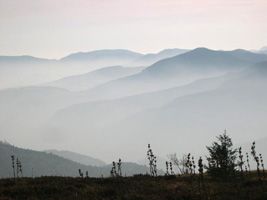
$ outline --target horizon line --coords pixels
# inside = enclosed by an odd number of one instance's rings
[[[264,49],[267,46],[262,46],[261,48],[257,49],[247,49],[243,48],[225,49],[215,49],[203,46],[198,46],[200,47],[190,48],[180,48],[176,47],[170,48],[164,48],[160,50],[153,52],[143,52],[125,48],[107,48],[97,49],[86,51],[74,51],[57,58],[35,56],[31,54],[17,54],[13,55],[9,54],[0,54],[0,57],[30,57],[40,59],[52,60],[56,60],[58,61],[64,58],[74,54],[83,53],[88,53],[100,51],[111,50],[122,50],[129,51],[135,53],[142,54],[143,56],[151,54],[157,54],[165,50],[169,50],[176,49],[192,51],[193,50],[202,48],[214,51],[227,51],[244,50],[249,51],[253,53],[260,53],[260,50]]]

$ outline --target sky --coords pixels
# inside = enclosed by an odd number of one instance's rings
[[[30,55],[48,58],[60,58],[73,52],[101,49],[128,49],[145,53],[158,51],[165,48],[185,48],[190,49],[198,47],[205,47],[213,49],[222,49],[229,50],[238,48],[251,49],[257,49],[267,45],[267,0],[261,0],[0,0],[0,55]]]

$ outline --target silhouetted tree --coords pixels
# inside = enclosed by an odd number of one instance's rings
[[[260,180],[260,160],[258,156],[257,155],[256,151],[255,140],[252,144],[251,149],[251,153],[253,157],[253,159],[255,160],[257,167],[257,171],[258,177]]]
[[[15,171],[15,156],[13,155],[11,155],[12,167],[13,171],[13,175],[14,179],[16,178]]]
[[[198,161],[198,168],[199,174],[201,178],[202,179],[203,179],[203,175],[204,169],[202,157],[200,157]]]
[[[112,164],[112,168],[110,172],[111,176],[112,177],[116,177],[117,176],[116,165],[115,161],[113,161]]]
[[[83,178],[83,173],[81,169],[78,169],[79,176],[82,178]]]
[[[23,176],[22,165],[21,161],[20,161],[18,157],[16,160],[16,174],[17,178],[22,177]]]
[[[242,176],[243,174],[243,166],[244,164],[242,151],[242,147],[239,147],[238,152],[239,161],[238,164],[241,174]]]
[[[196,168],[194,158],[190,153],[187,155],[187,159],[185,164],[187,169],[186,170],[187,175],[189,173],[191,174],[189,175],[195,174],[195,166]]]
[[[224,135],[220,135],[217,137],[218,141],[219,142],[213,142],[213,144],[209,147],[207,147],[207,148],[209,152],[209,157],[207,158],[208,162],[207,171],[210,176],[214,177],[223,178],[227,179],[230,176],[234,175],[235,171],[236,164],[235,163],[237,150],[233,148],[233,144],[231,138],[227,135],[225,130]]]
[[[149,143],[148,146],[147,157],[149,161],[150,173],[151,176],[157,176],[157,162],[156,157],[153,153],[152,149],[151,148]]]
[[[22,177],[23,177],[22,164],[20,160],[19,163],[19,172],[21,176]]]
[[[199,179],[199,186],[200,200],[202,196],[202,189],[203,187],[205,191],[204,180],[204,174],[203,176],[204,172],[204,167],[202,157],[200,157],[198,161],[198,165]]]
[[[111,176],[112,177],[116,177],[120,176],[121,178],[122,174],[122,163],[120,157],[117,163],[114,161],[112,163],[112,167],[110,172]]]
[[[118,175],[121,176],[122,176],[122,167],[121,169],[122,163],[120,157],[119,160],[117,164],[118,170]]]

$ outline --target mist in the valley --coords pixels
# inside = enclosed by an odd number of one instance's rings
[[[69,76],[82,74],[88,72],[108,66],[119,65],[125,65],[132,62],[136,59],[140,57],[142,54],[137,53],[126,50],[101,50],[103,51],[82,52],[74,53],[60,59],[56,60],[37,58],[30,56],[0,56],[0,89],[27,86],[41,84]]]
[[[21,147],[43,150],[53,149],[74,151],[101,159],[108,163],[117,158],[142,163],[146,156],[147,144],[151,144],[155,154],[165,160],[170,153],[176,153],[180,156],[189,152],[197,156],[206,154],[206,146],[216,139],[225,129],[232,138],[236,147],[242,145],[245,151],[249,151],[249,144],[256,140],[257,147],[262,154],[267,156],[266,142],[267,138],[267,92],[267,55],[243,50],[225,51],[216,51],[203,48],[199,48],[192,50],[169,50],[154,54],[145,55],[125,50],[106,50],[93,52],[72,54],[60,60],[52,60],[16,57],[0,58],[0,111],[0,139]]]

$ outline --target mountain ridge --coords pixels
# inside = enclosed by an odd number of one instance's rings
[[[105,83],[109,81],[135,74],[143,70],[145,68],[143,67],[133,67],[113,66],[109,66],[111,67],[106,67],[91,71],[92,72],[85,73],[78,75],[69,76],[55,81],[44,84],[45,85],[46,85],[67,89],[73,91],[79,91],[89,89]]]
[[[204,48],[197,48],[183,54],[161,60],[147,67],[139,73],[105,83],[87,91],[89,96],[90,96],[96,100],[108,98],[109,99],[120,98],[126,96],[134,95],[173,87],[190,83],[198,79],[206,78],[223,75],[227,73],[241,70],[261,61],[267,60],[267,55],[257,54],[246,51],[237,50],[231,51],[217,51]]]
[[[120,56],[127,58],[134,59],[143,55],[144,54],[139,53],[124,49],[100,49],[102,50],[98,50],[86,52],[82,52],[72,53],[60,59],[60,61],[73,61],[82,60],[97,59],[102,58],[102,60],[105,56],[107,57],[111,57],[111,58],[119,54],[120,54]]]
[[[79,176],[78,169],[81,169],[85,176],[85,172],[88,171],[88,175],[91,177],[99,177],[103,176],[105,177],[110,176],[111,164],[100,167],[97,167],[86,165],[81,164],[50,153],[20,148],[0,141],[0,159],[1,163],[0,170],[0,177],[13,177],[12,168],[11,155],[13,155],[20,160],[22,164],[23,174],[24,177],[54,176],[72,176],[76,177]],[[130,176],[135,174],[146,173],[149,169],[145,166],[139,165],[135,163],[127,162],[122,162],[122,170],[123,174]],[[162,174],[164,172],[158,171]]]
[[[91,157],[92,156],[85,155],[78,153],[70,151],[64,150],[58,150],[52,149],[50,150],[46,150],[43,152],[51,153],[67,159],[76,162],[86,165],[95,166],[105,166],[106,164],[105,162],[99,159]]]

